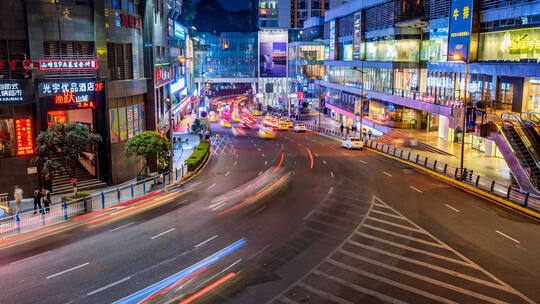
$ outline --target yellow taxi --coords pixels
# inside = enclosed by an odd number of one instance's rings
[[[275,134],[270,130],[272,129],[266,128],[260,128],[257,133],[258,136],[263,139],[273,139],[275,138]]]
[[[231,126],[229,122],[225,120],[221,120],[220,122],[220,126],[224,128],[231,128]]]
[[[293,128],[294,126],[294,122],[293,124],[292,120],[287,120],[286,122],[289,128]]]
[[[262,113],[259,111],[254,111],[253,114],[255,116],[262,116]]]
[[[286,131],[290,128],[289,127],[287,123],[280,122],[278,125],[278,129],[281,131]]]

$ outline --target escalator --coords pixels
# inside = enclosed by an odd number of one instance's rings
[[[488,114],[488,121],[493,127],[489,135],[489,139],[493,140],[497,145],[517,182],[522,190],[533,193],[538,193],[540,180],[540,142],[537,138],[538,134],[533,126],[529,125],[517,115],[513,113],[505,113],[500,116],[493,114]]]
[[[524,123],[533,135],[537,143],[540,143],[540,114],[538,113],[528,112],[530,113],[522,113],[521,118],[522,119]]]

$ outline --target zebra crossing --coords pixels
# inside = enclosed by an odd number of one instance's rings
[[[375,196],[370,202],[348,198],[332,197],[312,214],[306,224],[307,229],[321,235],[331,236],[336,229],[353,231],[330,255],[284,292],[273,299],[270,303],[338,303],[343,304],[364,303],[534,303],[533,301],[494,276],[444,243]]]
[[[212,136],[211,139],[211,143],[212,147],[211,152],[214,155],[233,155],[237,154],[237,150],[235,147],[232,139],[231,136],[222,136],[218,139],[217,140],[216,136]]]

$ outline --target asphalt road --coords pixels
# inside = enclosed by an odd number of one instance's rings
[[[0,303],[112,303],[136,303],[141,300],[147,303],[192,301],[210,303],[454,303],[517,303],[540,302],[540,234],[538,222],[371,152],[342,150],[334,139],[311,133],[281,132],[277,139],[266,141],[255,137],[251,131],[246,138],[232,137],[229,130],[220,130],[221,138],[214,146],[211,161],[197,177],[156,202],[157,206],[131,217],[89,225],[0,251]],[[155,292],[148,292],[148,286],[156,286]]]

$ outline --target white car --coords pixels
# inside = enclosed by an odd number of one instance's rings
[[[305,124],[296,124],[294,127],[294,132],[306,132],[307,130],[307,128]]]
[[[362,149],[364,145],[363,141],[361,141],[359,137],[350,137],[344,140],[343,140],[341,145],[343,148],[350,149]]]

